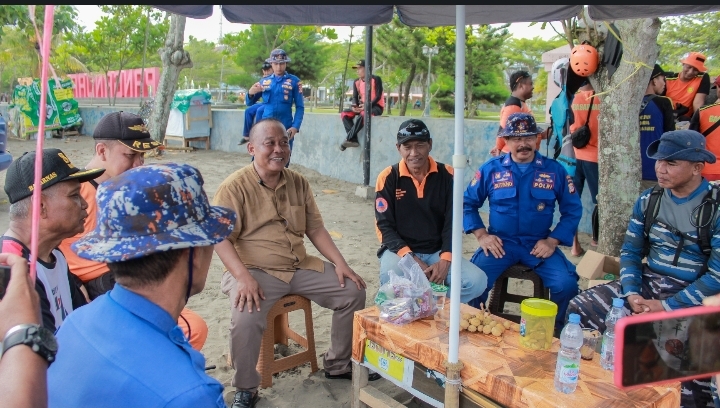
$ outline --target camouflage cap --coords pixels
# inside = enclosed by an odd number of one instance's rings
[[[232,210],[211,205],[203,188],[203,180],[198,170],[190,165],[169,163],[142,166],[127,171],[101,184],[97,192],[98,217],[96,228],[74,243],[71,247],[80,257],[98,262],[113,263],[146,256],[154,253],[186,248],[213,245],[225,239],[234,229],[236,215]]]

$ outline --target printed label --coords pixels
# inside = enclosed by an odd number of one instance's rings
[[[558,379],[561,383],[568,384],[574,384],[578,382],[579,368],[579,364],[571,360],[559,356],[556,370],[560,371],[559,372]]]
[[[523,338],[526,334],[526,320],[523,318],[521,318],[520,327],[520,334]]]

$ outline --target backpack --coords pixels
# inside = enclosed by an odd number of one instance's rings
[[[644,245],[640,256],[644,258],[649,254],[650,250],[649,234],[652,226],[655,223],[675,234],[698,244],[702,252],[706,258],[700,273],[705,273],[708,269],[708,263],[712,250],[711,244],[712,236],[712,221],[715,217],[720,203],[719,198],[720,192],[720,188],[712,184],[711,189],[703,199],[702,203],[693,210],[692,215],[694,217],[697,211],[697,218],[691,220],[692,224],[696,226],[697,230],[697,238],[692,237],[656,219],[660,206],[660,202],[665,190],[657,184],[653,189],[650,195],[645,213],[644,234]],[[677,267],[677,262],[683,247],[684,240],[681,240],[680,244],[676,250],[672,265]]]
[[[576,160],[569,132],[570,125],[573,121],[573,116],[567,91],[567,87],[563,86],[559,94],[553,101],[550,108],[551,122],[551,136],[547,140],[548,146],[550,143],[550,138],[554,138],[554,154],[551,156],[558,161],[562,165],[570,176],[574,176],[576,167]],[[548,154],[547,156],[552,157]]]

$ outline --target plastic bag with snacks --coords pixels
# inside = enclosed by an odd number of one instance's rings
[[[390,277],[389,282],[381,286],[375,299],[375,303],[380,307],[380,318],[391,323],[401,325],[426,317],[433,316],[437,311],[432,288],[422,269],[409,254],[404,256],[398,264],[404,275],[399,277],[394,271],[389,272]]]

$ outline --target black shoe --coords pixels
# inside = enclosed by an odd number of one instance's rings
[[[231,408],[253,408],[257,403],[259,399],[259,394],[257,390],[253,395],[250,391],[237,391],[234,397],[233,402]]]
[[[329,379],[343,379],[352,380],[352,370],[346,373],[334,375],[330,374],[326,371],[325,373],[325,377]],[[375,381],[381,378],[382,378],[380,374],[376,373],[372,372],[374,373],[369,373],[368,377],[368,381]]]
[[[247,138],[243,137],[239,143],[238,144],[238,145],[242,145],[248,142],[249,140],[249,138]]]

